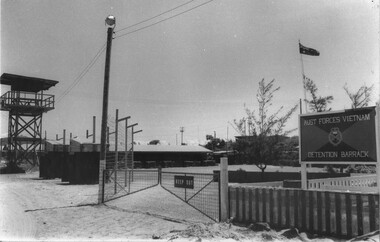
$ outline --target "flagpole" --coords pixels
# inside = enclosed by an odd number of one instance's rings
[[[308,113],[307,105],[306,96],[305,80],[304,67],[302,54],[299,50],[300,56],[301,61],[302,75],[303,87],[304,95],[304,99],[305,113]],[[300,50],[300,38],[299,40],[299,48]]]
[[[304,97],[304,105],[305,113],[308,113],[306,97],[305,79],[304,68],[302,53],[300,51],[300,38],[299,41],[299,50],[301,62],[302,74],[303,87]],[[302,164],[300,159],[301,167],[301,187],[302,189],[307,190],[307,164],[303,163]]]

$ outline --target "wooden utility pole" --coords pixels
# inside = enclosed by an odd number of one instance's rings
[[[105,21],[108,26],[107,33],[107,45],[106,50],[105,71],[104,76],[103,99],[102,115],[101,134],[100,154],[99,171],[99,184],[98,203],[104,202],[103,193],[104,195],[103,186],[103,171],[106,165],[105,155],[106,149],[106,135],[107,125],[108,105],[109,83],[110,64],[111,58],[111,51],[113,31],[116,23],[114,16],[108,16]]]

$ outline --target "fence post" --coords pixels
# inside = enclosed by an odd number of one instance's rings
[[[105,178],[106,180],[105,176],[106,170],[103,169],[102,174],[102,190],[101,199],[101,203],[104,203],[105,191],[104,192],[105,185],[105,181],[106,183]]]
[[[159,166],[158,171],[158,184],[162,185],[161,182],[162,170],[161,166]]]
[[[186,180],[187,180],[186,177],[186,173],[184,174],[185,178],[185,185],[184,183],[185,187],[185,202],[189,202],[187,200],[187,193]]]
[[[123,187],[127,187],[127,174],[128,170],[129,169],[125,168],[125,178],[124,176],[125,180],[125,186]]]
[[[98,198],[98,204],[100,204],[104,202],[104,184],[105,180],[104,175],[104,171],[106,167],[106,160],[104,159],[99,161],[99,176],[98,181],[99,181]]]
[[[221,210],[220,219],[221,222],[226,222],[228,219],[229,206],[228,193],[228,158],[223,156],[220,160],[220,199],[220,206]]]
[[[118,161],[118,109],[116,109],[115,126],[115,133],[114,131],[115,139],[115,162],[114,167],[115,179],[114,192],[116,195],[117,191],[117,179]]]

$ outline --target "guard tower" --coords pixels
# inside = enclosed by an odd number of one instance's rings
[[[0,84],[11,85],[11,90],[2,95],[0,98],[1,103],[0,110],[9,112],[8,127],[8,151],[9,169],[15,168],[23,162],[29,162],[32,166],[36,165],[36,152],[41,151],[42,137],[42,114],[54,109],[54,95],[44,94],[44,91],[57,84],[58,81],[36,78],[4,73],[1,77]]]

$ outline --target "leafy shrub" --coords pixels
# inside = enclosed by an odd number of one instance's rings
[[[353,168],[353,173],[364,173],[375,174],[376,172],[376,166],[370,166],[362,165],[358,165]]]

